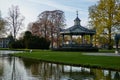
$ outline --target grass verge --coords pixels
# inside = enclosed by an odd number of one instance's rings
[[[94,56],[82,55],[81,52],[61,52],[57,51],[56,53],[56,51],[44,50],[36,50],[38,51],[34,51],[31,53],[27,52],[15,54],[12,55],[15,56],[25,58],[38,60],[57,63],[64,64],[66,64],[78,66],[92,67],[97,68],[101,68],[115,70],[119,70],[120,72],[120,57],[118,56]]]

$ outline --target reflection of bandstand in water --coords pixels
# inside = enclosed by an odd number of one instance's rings
[[[98,50],[95,46],[94,47],[92,43],[93,39],[93,35],[95,35],[96,31],[95,30],[91,30],[86,28],[82,26],[81,27],[80,21],[82,21],[78,18],[78,14],[77,12],[77,16],[75,20],[74,21],[74,26],[71,27],[63,30],[61,30],[60,34],[62,37],[62,42],[61,46],[57,49],[55,50],[65,50],[69,51],[67,50],[77,51],[75,50],[79,51],[77,50],[84,51],[88,51],[86,50],[91,51],[98,51]],[[80,43],[75,43],[73,40],[74,35],[76,37],[80,37],[81,39]],[[68,43],[65,42],[65,36],[70,36],[70,39]],[[89,37],[89,41],[85,41],[87,40],[86,37],[86,36]]]
[[[9,59],[8,61],[8,57],[7,60],[3,61],[2,66],[4,67],[3,72],[4,72],[2,76],[3,76],[1,80],[85,80],[83,79],[92,80],[119,80],[120,78],[120,72],[116,71],[109,70],[97,69],[92,68],[78,67],[68,65],[60,64],[51,63],[35,61],[36,60],[25,59],[21,60],[23,59],[13,58],[9,58]],[[0,76],[1,78],[1,74]]]
[[[49,63],[45,62],[41,62],[38,66],[38,69],[36,70],[34,70],[38,72],[34,73],[40,76],[39,80],[40,79],[45,80],[63,80],[61,79],[70,80],[85,80],[83,79],[90,80],[119,80],[120,78],[120,72],[108,70],[98,69],[91,68],[79,67],[72,66],[59,64]],[[35,69],[34,67],[33,65],[31,68],[34,68],[33,70],[36,69],[37,67],[36,65]]]
[[[0,75],[0,80],[73,80],[71,79],[76,80],[82,80],[86,78],[88,80],[119,80],[120,78],[120,70],[119,72],[117,71],[107,70],[90,68],[80,67],[81,66],[77,67],[68,65],[60,64],[51,63],[35,61],[36,60],[24,59],[23,60],[20,58],[11,57],[7,58],[9,57],[5,58],[7,57],[2,57],[0,60],[0,66],[2,71]]]
[[[76,67],[64,65],[58,64],[49,63],[43,62],[39,64],[39,68],[38,73],[40,74],[37,74],[41,76],[41,78],[39,79],[45,80],[49,80],[47,79],[54,80],[58,80],[67,79],[67,80],[71,79],[69,80],[76,79],[74,80],[78,79],[76,80],[80,79],[80,80],[84,78],[85,77],[87,77],[89,79],[94,79],[94,75],[92,74],[90,74],[90,72],[86,70],[85,69],[85,68],[78,67],[77,70],[77,71],[73,68],[77,68]]]

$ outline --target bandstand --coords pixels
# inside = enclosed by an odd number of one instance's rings
[[[70,51],[98,51],[98,48],[94,46],[93,45],[92,40],[93,42],[93,36],[95,35],[96,31],[95,30],[91,30],[86,28],[82,26],[81,25],[80,23],[81,21],[78,16],[78,12],[77,11],[77,16],[74,21],[74,25],[73,26],[68,28],[61,31],[60,34],[62,38],[62,43],[59,49],[57,50],[61,50],[65,51],[63,50]],[[78,37],[78,35],[81,39],[81,42],[78,44],[74,43],[73,38],[74,36]],[[69,36],[70,38],[69,42],[66,43],[65,40],[65,36]],[[86,42],[86,37],[84,36],[88,36],[89,38],[89,42]]]

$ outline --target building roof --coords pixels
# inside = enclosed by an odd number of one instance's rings
[[[90,35],[94,35],[96,33],[95,30],[91,30],[86,28],[82,26],[81,27],[80,21],[81,21],[78,17],[78,13],[77,16],[74,21],[74,25],[73,26],[68,28],[61,31],[61,35],[62,34],[66,35],[64,34],[69,35],[69,34],[76,35],[84,35],[82,34]]]

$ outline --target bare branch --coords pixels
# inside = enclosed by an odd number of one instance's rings
[[[10,31],[11,31],[14,38],[15,40],[16,38],[16,37],[21,28],[23,24],[24,19],[25,19],[20,13],[19,7],[17,6],[12,5],[10,9],[9,7],[8,18],[7,16],[7,21],[9,25],[8,26],[10,27]]]

